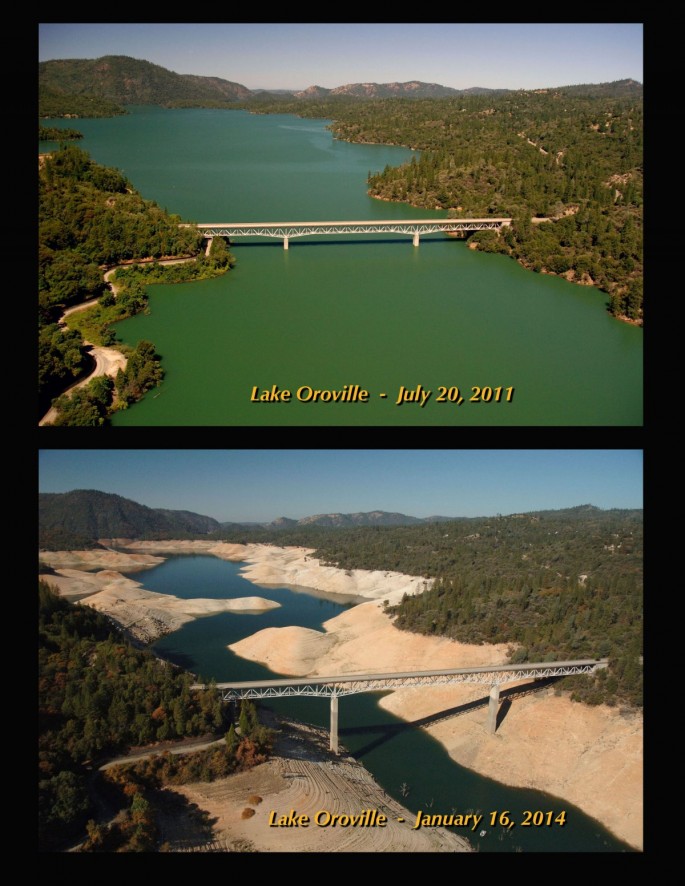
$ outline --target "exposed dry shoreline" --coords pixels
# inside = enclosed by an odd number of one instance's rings
[[[462,837],[439,827],[413,829],[416,816],[383,791],[366,769],[352,757],[333,755],[327,748],[326,730],[290,721],[279,721],[274,755],[266,762],[248,771],[211,783],[196,783],[172,788],[214,818],[213,837],[220,846],[248,848],[262,852],[471,852],[467,827]],[[275,827],[269,823],[289,814],[291,810],[308,819],[305,826]],[[369,825],[329,824],[334,814],[370,821]],[[383,825],[373,824],[380,814],[388,820]],[[246,808],[254,814],[243,818]]]
[[[606,706],[591,707],[573,702],[549,689],[515,699],[494,736],[487,732],[484,708],[477,707],[424,726],[458,763],[506,784],[542,790],[572,803],[607,826],[617,836],[639,850],[643,844],[643,717]],[[276,672],[304,675],[460,667],[502,663],[506,660],[507,646],[473,646],[397,630],[383,610],[383,601],[397,602],[404,593],[421,593],[426,583],[424,579],[388,572],[344,571],[322,566],[303,548],[282,549],[263,545],[217,545],[210,542],[137,542],[126,545],[140,567],[148,556],[154,566],[155,554],[204,553],[247,563],[241,573],[258,585],[285,584],[316,588],[329,593],[365,597],[369,599],[325,623],[323,632],[296,627],[265,629],[229,647],[241,656],[264,663]],[[466,686],[398,690],[383,698],[380,704],[404,720],[416,722],[483,697],[483,689]],[[54,567],[59,568],[59,556],[50,555]],[[72,552],[67,560],[72,566],[78,555]],[[92,566],[93,552],[87,552]]]
[[[134,641],[147,644],[197,618],[226,611],[255,613],[279,607],[279,603],[259,595],[227,600],[200,598],[183,599],[146,590],[143,584],[125,576],[112,567],[97,570],[97,566],[114,566],[127,572],[149,568],[163,562],[165,558],[146,554],[128,554],[119,552],[94,550],[70,552],[41,552],[40,559],[54,570],[54,574],[43,576],[62,596],[82,598],[84,603],[102,612],[118,623]]]

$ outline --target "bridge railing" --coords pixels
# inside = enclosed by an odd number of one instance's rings
[[[221,691],[225,700],[243,698],[269,698],[291,696],[312,696],[325,697],[349,695],[363,692],[380,691],[419,686],[442,685],[469,683],[493,686],[529,679],[592,673],[608,666],[608,659],[586,659],[563,662],[548,662],[428,671],[398,672],[379,674],[357,674],[225,683],[217,683],[215,688]],[[207,688],[205,684],[192,684],[191,689]]]
[[[458,233],[481,230],[498,230],[511,224],[512,218],[490,218],[479,219],[412,219],[329,221],[286,222],[246,222],[182,224],[181,227],[194,227],[207,237],[221,236],[230,237],[260,236],[283,239],[286,250],[289,239],[302,236],[352,234],[397,233],[411,235],[415,246],[418,245],[420,234],[437,233]]]

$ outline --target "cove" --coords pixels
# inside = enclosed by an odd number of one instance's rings
[[[121,426],[638,426],[642,424],[642,331],[607,314],[607,294],[525,270],[509,258],[470,251],[464,242],[438,234],[423,237],[417,249],[402,235],[292,239],[287,253],[279,241],[240,238],[230,246],[239,264],[223,278],[184,285],[150,287],[150,312],[116,324],[119,338],[130,345],[145,337],[155,343],[167,374],[162,386],[128,409],[114,415],[113,424]],[[168,110],[144,107],[117,119],[79,120],[83,146],[97,162],[121,168],[141,193],[188,221],[298,221],[445,217],[440,213],[372,199],[366,193],[367,174],[408,160],[413,152],[401,147],[349,144],[334,140],[324,121],[203,109]],[[251,391],[274,386],[295,391],[302,386],[332,390],[355,385],[369,391],[369,402],[251,402]],[[425,406],[395,403],[400,389],[420,386],[432,393]],[[510,403],[483,398],[480,391],[514,388]],[[447,392],[458,387],[462,404],[448,400]]]
[[[632,851],[628,845],[615,838],[601,825],[564,800],[539,792],[508,787],[455,764],[441,745],[421,729],[413,727],[380,708],[377,702],[383,693],[366,693],[340,698],[340,741],[366,767],[386,791],[415,813],[422,812],[484,812],[486,835],[468,834],[470,842],[484,852],[609,852]],[[240,576],[241,563],[231,563],[208,556],[178,556],[146,572],[143,582],[145,589],[187,597],[237,597],[258,594],[281,603],[281,608],[258,615],[227,613],[200,618],[156,642],[152,649],[206,679],[227,680],[253,680],[272,677],[273,672],[259,664],[241,659],[225,646],[266,627],[296,625],[321,630],[322,623],[353,603],[338,603],[332,595],[310,594],[301,589],[257,587]],[[506,834],[501,827],[491,827],[487,818],[492,810],[509,810],[511,818],[521,821],[525,810],[566,810],[568,822],[563,828],[541,827],[517,828]],[[321,698],[286,698],[267,702],[274,712],[328,728],[329,702]],[[409,796],[402,796],[401,784],[409,784]]]

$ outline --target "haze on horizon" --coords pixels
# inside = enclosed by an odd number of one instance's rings
[[[367,23],[312,24],[302,23],[40,23],[39,28],[39,61],[58,59],[93,59],[108,55],[125,55],[157,64],[176,73],[218,77],[239,83],[250,89],[302,90],[314,85],[330,88],[357,82],[387,83],[417,80],[460,89],[475,87],[517,89],[545,88],[628,79],[643,81],[643,27],[642,23],[586,24]]]
[[[61,493],[78,489],[91,489],[116,494],[150,507],[192,511],[225,522],[269,522],[283,516],[295,519],[326,513],[353,513],[380,510],[414,516],[483,517],[591,504],[602,509],[643,507],[642,450],[142,450],[43,450],[39,454],[39,491]]]

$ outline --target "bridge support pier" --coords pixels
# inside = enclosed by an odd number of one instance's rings
[[[419,232],[415,231],[413,235],[413,246],[418,248],[419,244]]]
[[[283,242],[284,250],[288,250],[289,248],[289,239],[286,235]]]
[[[497,726],[497,717],[499,705],[499,698],[500,688],[499,684],[494,684],[491,688],[490,693],[488,717],[488,726],[490,734],[495,734]]]
[[[338,734],[338,695],[331,695],[330,714],[330,750],[337,755],[339,751]]]
[[[205,252],[205,256],[209,257],[211,249],[213,241],[213,237],[209,237],[207,241],[207,244]]]

